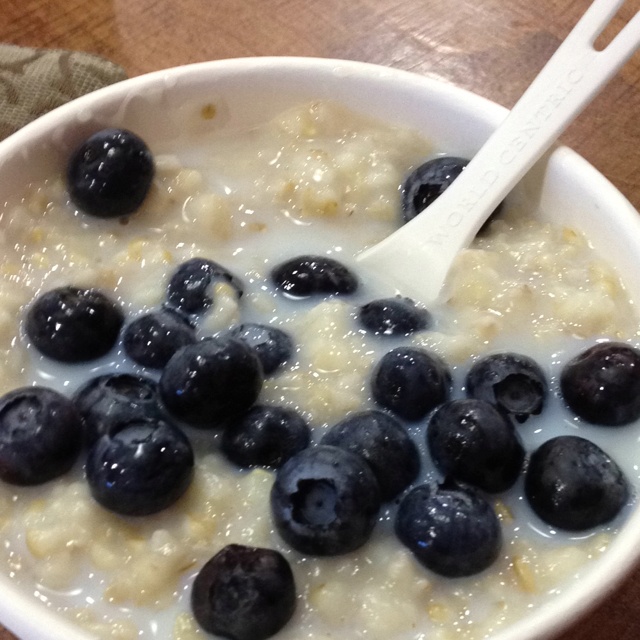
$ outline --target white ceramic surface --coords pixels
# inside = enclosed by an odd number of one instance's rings
[[[0,203],[24,190],[26,184],[44,178],[84,136],[106,125],[130,127],[147,140],[154,149],[168,150],[184,126],[197,127],[199,108],[208,101],[217,105],[217,126],[222,127],[260,122],[293,104],[312,99],[334,99],[358,111],[406,127],[415,128],[450,153],[470,157],[506,114],[506,110],[484,99],[445,84],[405,72],[361,63],[322,59],[272,58],[248,58],[192,65],[139,77],[85,96],[45,116],[0,143]],[[640,301],[640,216],[623,196],[589,164],[566,148],[559,148],[539,163],[525,180],[525,188],[558,223],[567,223],[584,230],[595,247],[620,269],[632,300]],[[633,566],[640,552],[640,508],[636,508],[604,557],[593,564],[586,577],[524,619],[502,632],[495,640],[531,640],[551,637],[609,592]],[[89,637],[27,593],[18,591],[8,577],[0,574],[0,620],[23,640],[85,640]]]

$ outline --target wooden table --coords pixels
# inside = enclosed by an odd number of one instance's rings
[[[213,59],[262,55],[290,55],[332,57],[360,60],[406,69],[443,80],[471,90],[504,105],[511,106],[589,4],[590,0],[459,0],[454,3],[441,0],[87,0],[2,0],[0,11],[0,42],[40,47],[64,48],[94,52],[122,65],[130,76],[182,64]],[[567,132],[563,140],[603,172],[640,210],[640,54],[636,55]],[[640,636],[640,569],[636,569],[630,577],[604,604],[560,637],[564,640],[637,640]],[[629,16],[638,9],[638,3],[627,2],[620,16]],[[15,637],[0,628],[0,640],[11,640]],[[611,31],[622,22],[617,18]]]

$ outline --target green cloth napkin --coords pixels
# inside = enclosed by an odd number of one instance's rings
[[[5,138],[35,118],[77,97],[126,78],[126,73],[121,67],[96,55],[80,52],[62,50],[38,49],[4,44],[0,44],[0,139]]]

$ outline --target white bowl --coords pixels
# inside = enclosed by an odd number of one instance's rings
[[[448,152],[469,157],[506,115],[506,109],[463,90],[406,72],[357,62],[321,59],[283,58],[249,58],[191,65],[138,77],[90,94],[49,113],[0,143],[0,202],[20,193],[28,183],[45,178],[86,135],[106,125],[133,129],[154,147],[169,148],[184,126],[196,126],[196,114],[203,101],[216,103],[219,128],[259,123],[291,105],[312,99],[334,99],[355,110],[404,127],[415,128]],[[640,217],[628,201],[600,174],[579,156],[565,148],[557,148],[526,177],[526,189],[540,201],[542,211],[553,212],[555,221],[582,229],[596,248],[623,274],[630,298],[640,302]],[[496,636],[496,640],[529,640],[553,636],[613,589],[634,565],[640,550],[640,509],[636,507],[602,559],[594,562],[583,579]],[[87,640],[87,634],[25,592],[18,589],[8,576],[0,575],[0,621],[24,640]]]

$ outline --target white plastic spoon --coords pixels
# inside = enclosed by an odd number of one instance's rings
[[[596,51],[593,43],[626,0],[595,0],[574,28],[508,115],[449,188],[423,212],[381,242],[358,255],[356,260],[395,286],[402,295],[412,296],[423,303],[429,303],[437,298],[454,259],[461,249],[467,246],[492,212],[537,160],[546,152],[568,125],[640,46],[640,12],[636,13],[604,50]]]

